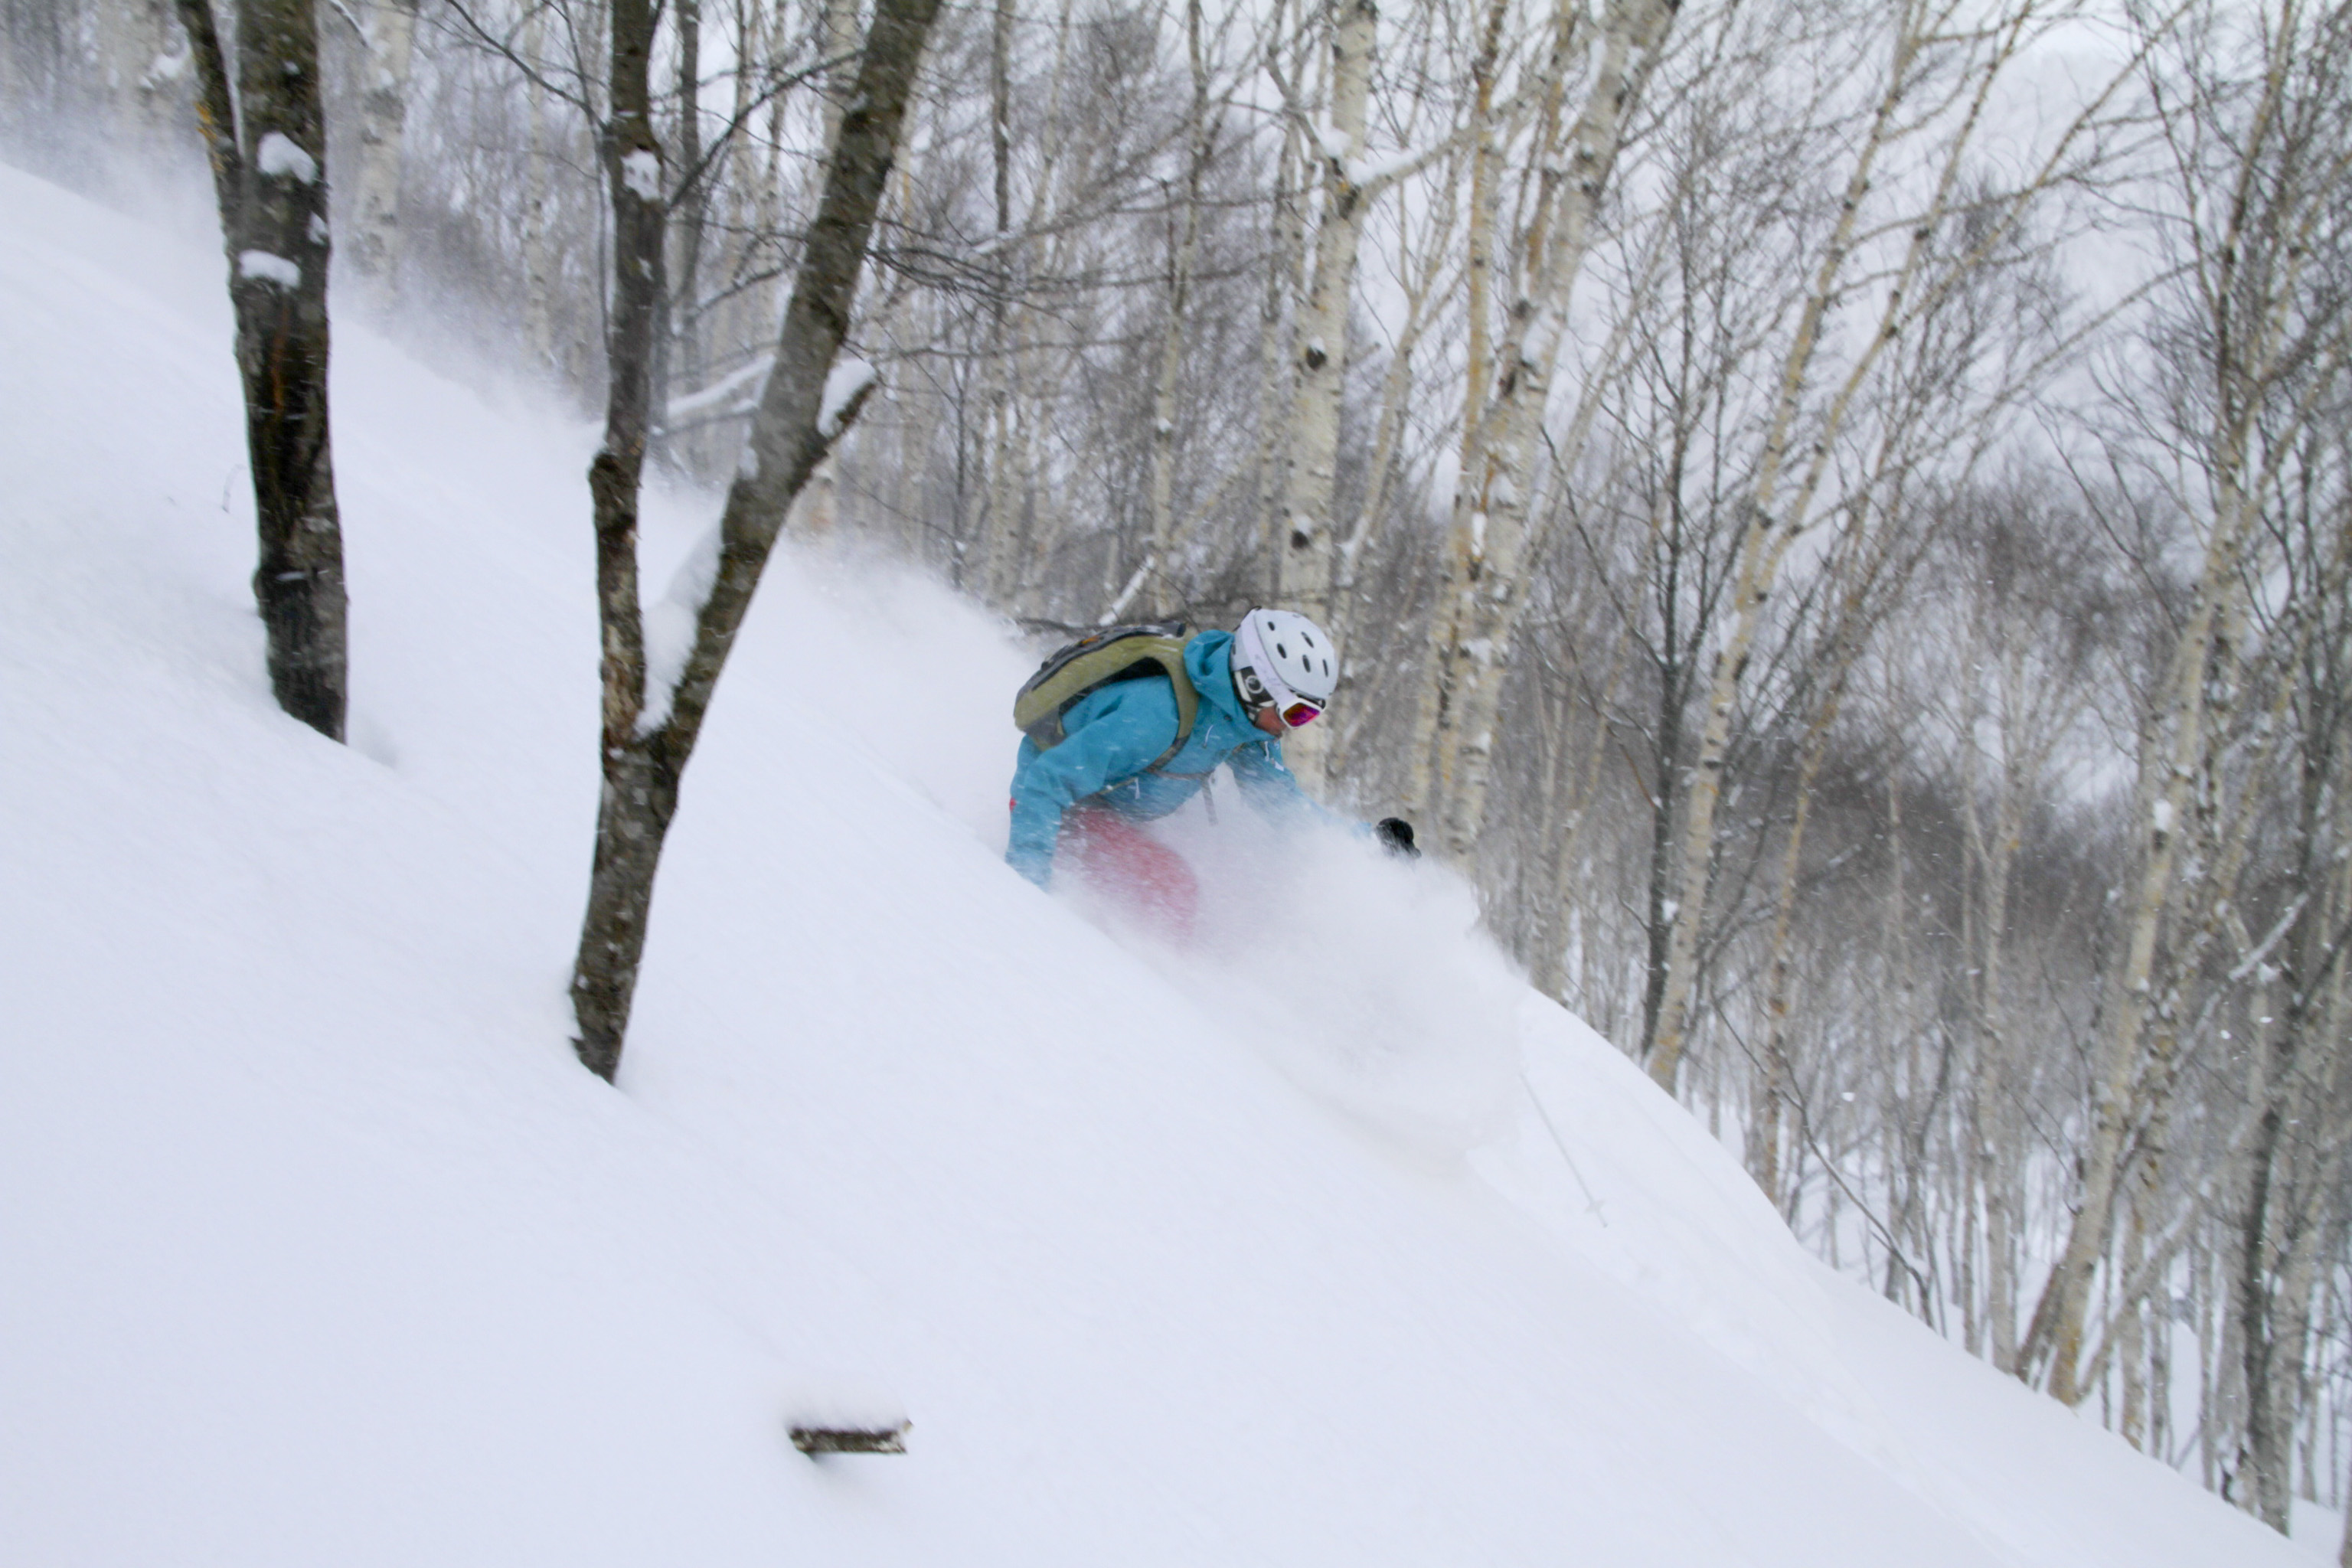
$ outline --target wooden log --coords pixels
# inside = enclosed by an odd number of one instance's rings
[[[903,1454],[906,1450],[905,1436],[912,1423],[903,1420],[888,1427],[844,1427],[793,1426],[788,1430],[794,1447],[813,1458],[828,1453]]]

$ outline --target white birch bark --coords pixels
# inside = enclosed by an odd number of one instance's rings
[[[1416,247],[1409,222],[1401,224],[1394,271],[1403,296],[1404,321],[1392,345],[1374,427],[1365,503],[1339,547],[1329,630],[1344,647],[1360,609],[1356,597],[1355,570],[1379,523],[1390,494],[1397,450],[1414,391],[1413,366],[1420,343],[1448,292],[1440,283],[1450,261],[1454,216],[1449,204],[1433,215]]]
[[[1279,596],[1286,605],[1318,618],[1328,617],[1336,568],[1332,532],[1339,421],[1348,365],[1347,334],[1361,231],[1370,195],[1357,176],[1366,151],[1367,110],[1378,16],[1372,0],[1337,0],[1332,22],[1328,123],[1319,126],[1313,156],[1321,172],[1322,204],[1315,242],[1313,270],[1297,329],[1292,441],[1277,529]]]
[[[416,16],[414,0],[374,0],[367,11],[356,158],[355,230],[351,237],[349,257],[369,307],[380,314],[391,311],[398,303],[400,195],[407,97]]]
[[[523,339],[532,372],[544,374],[553,367],[552,307],[555,267],[548,212],[554,199],[550,184],[545,94],[536,71],[528,76],[524,85],[525,148],[520,240],[524,265]],[[527,17],[520,35],[521,55],[528,59],[538,60],[541,45],[540,12],[533,10]]]
[[[1255,461],[1257,512],[1264,532],[1256,543],[1257,570],[1253,574],[1271,596],[1279,578],[1284,546],[1279,525],[1297,401],[1293,392],[1294,367],[1283,325],[1301,290],[1306,240],[1299,187],[1308,163],[1297,116],[1286,117],[1276,164],[1268,241],[1268,261],[1260,308],[1260,380],[1257,406],[1259,441]],[[1274,0],[1274,24],[1279,29],[1285,10],[1285,0]]]
[[[1063,0],[1058,12],[1044,141],[1024,232],[1000,241],[1005,265],[1003,288],[1009,298],[997,328],[990,385],[986,584],[990,603],[1011,606],[1024,589],[1042,582],[1039,564],[1055,542],[1050,520],[1043,515],[1036,484],[1034,388],[1040,378],[1034,364],[1034,318],[1024,296],[1033,247],[1042,248],[1047,271],[1055,267],[1061,237],[1049,233],[1067,130],[1064,110],[1073,0]],[[1004,212],[1009,220],[1011,198],[1008,184]]]
[[[2088,109],[2060,139],[2040,170],[2008,198],[1988,233],[1968,254],[1943,262],[1913,298],[1935,237],[1942,227],[1993,88],[2015,57],[2035,12],[2026,3],[1979,34],[1985,51],[1954,92],[1965,108],[1939,154],[1941,167],[1932,194],[1910,222],[1910,237],[1877,321],[1828,405],[1811,442],[1811,460],[1783,507],[1780,487],[1810,374],[1827,319],[1848,285],[1847,267],[1857,240],[1859,216],[1881,156],[1907,132],[1905,117],[1923,58],[1943,37],[1949,11],[1916,4],[1905,5],[1895,26],[1884,83],[1781,369],[1772,415],[1748,494],[1728,632],[1713,656],[1706,721],[1690,780],[1680,862],[1681,881],[1657,1029],[1647,1065],[1654,1079],[1671,1092],[1690,1031],[1700,931],[1706,906],[1722,773],[1743,678],[1787,552],[1809,524],[1811,501],[1829,467],[1854,400],[1879,358],[1903,330],[1970,272],[2044,188],[2093,114]]]
[[[1986,1306],[1991,1364],[2006,1373],[2015,1371],[2017,1349],[2016,1153],[2013,1118],[2008,1111],[2010,1040],[2005,996],[2005,963],[2010,892],[2015,858],[2021,838],[2024,797],[2012,736],[2005,736],[1989,845],[1980,838],[1972,800],[1968,812],[1969,833],[1983,888],[1975,992],[1976,1042],[1974,1170],[1983,1206],[1986,1240]]]
[[[1202,184],[1214,133],[1209,116],[1209,77],[1203,47],[1201,0],[1188,0],[1186,14],[1188,53],[1192,83],[1184,192],[1179,237],[1170,262],[1166,320],[1163,324],[1153,403],[1144,556],[1125,588],[1103,614],[1103,625],[1119,621],[1139,592],[1150,592],[1162,611],[1173,611],[1184,599],[1183,585],[1171,570],[1176,541],[1173,502],[1177,403],[1199,235]]]
[[[116,90],[130,131],[142,153],[158,150],[180,133],[186,115],[191,60],[185,42],[178,37],[171,0],[117,0],[98,6],[108,84]]]
[[[2125,1441],[2145,1452],[2147,1447],[2147,1394],[2145,1373],[2145,1328],[2142,1302],[2137,1299],[2116,1302],[2115,1330],[2123,1385],[2116,1429]],[[2126,1216],[2120,1261],[2120,1274],[2126,1279],[2139,1269],[2145,1258],[2147,1246],[2147,1219],[2154,1181],[2153,1162],[2140,1161],[2141,1176],[2126,1204]]]
[[[1367,591],[1358,577],[1359,566],[1386,511],[1400,444],[1415,387],[1415,356],[1423,335],[1443,309],[1446,292],[1440,280],[1450,264],[1454,216],[1452,204],[1442,204],[1416,240],[1409,217],[1398,223],[1398,251],[1391,274],[1401,281],[1405,320],[1391,347],[1372,439],[1366,496],[1337,553],[1337,572],[1325,626],[1338,647],[1360,658],[1365,650],[1356,633],[1369,626]],[[1373,714],[1368,705],[1345,701],[1331,717],[1295,737],[1288,761],[1295,773],[1325,787],[1345,774],[1354,746]],[[1295,748],[1296,740],[1309,741],[1307,748]]]
[[[2015,1373],[2018,1351],[2018,1277],[2023,1154],[2012,1099],[2022,1088],[2012,1077],[2016,1059],[2006,951],[2011,937],[2011,896],[2028,809],[2040,794],[2057,749],[2092,698],[2081,679],[2036,661],[2068,611],[2022,579],[2042,572],[2063,573],[2064,568],[2029,548],[2002,575],[1971,553],[1964,569],[1986,574],[1961,655],[1965,695],[1955,718],[1963,764],[1963,842],[1976,888],[1970,1005],[1974,1055],[1969,1182],[1981,1198],[1985,1227],[1985,1321],[1989,1329],[1988,1359],[2002,1373]],[[1980,776],[1990,779],[1990,825],[1979,800]],[[2011,523],[2021,535],[2042,525],[2029,515]],[[1989,693],[1972,673],[1981,668],[1992,671]],[[1981,738],[1990,733],[1996,752],[1988,764]]]
[[[1496,175],[1498,153],[1492,132],[1493,89],[1506,6],[1498,1],[1490,10],[1486,33],[1473,68],[1471,175],[1465,281],[1466,321],[1464,399],[1459,472],[1469,474],[1478,451],[1478,421],[1488,383],[1489,370],[1492,259],[1498,204]],[[1554,93],[1566,85],[1554,79]]]
[[[2252,501],[2237,488],[2244,454],[2242,432],[2225,439],[2237,450],[2223,465],[2221,513],[2211,527],[2194,599],[2175,649],[2142,766],[2137,799],[2141,841],[2139,885],[2129,909],[2124,958],[2109,991],[2108,1022],[2095,1064],[2090,1127],[2083,1158],[2083,1189],[2063,1253],[2044,1289],[2026,1349],[2028,1362],[2047,1355],[2049,1392],[2070,1405],[2081,1398],[2076,1373],[2094,1272],[2107,1243],[2127,1128],[2130,1091],[2144,1047],[2152,965],[2172,883],[2179,836],[2203,740],[2209,662],[2215,620],[2230,608],[2239,591],[2236,570],[2240,539],[2252,518]]]
[[[1676,10],[1666,0],[1613,0],[1602,20],[1598,68],[1569,142],[1570,169],[1538,242],[1541,257],[1510,310],[1512,327],[1497,356],[1496,387],[1479,416],[1473,458],[1456,490],[1441,601],[1434,689],[1424,710],[1441,819],[1441,843],[1449,857],[1467,859],[1482,830],[1507,642],[1524,597],[1522,566],[1546,405],[1567,328],[1571,294],[1590,247],[1594,222],[1621,147],[1625,110],[1655,64]],[[1563,5],[1556,26],[1549,69],[1562,80],[1577,48],[1573,10]]]
[[[2212,507],[2202,564],[2144,748],[2138,792],[2139,874],[2122,960],[2109,983],[2106,1026],[2096,1056],[2080,1195],[2063,1248],[2037,1305],[2026,1352],[2029,1364],[2046,1362],[2048,1392],[2072,1405],[2086,1391],[2077,1373],[2094,1274],[2105,1251],[2114,1214],[2133,1086],[2146,1047],[2153,959],[2167,911],[2181,829],[2203,748],[2209,684],[2233,673],[2211,667],[2220,634],[2241,611],[2247,580],[2240,556],[2282,455],[2314,415],[2313,397],[2347,362],[2342,326],[2321,323],[2319,342],[2288,339],[2313,325],[2302,319],[2311,232],[2340,192],[2345,156],[2291,144],[2279,169],[2265,164],[2283,152],[2270,144],[2297,86],[2292,25],[2273,34],[2251,130],[2231,175],[2234,185],[2221,231],[2206,237],[2195,283],[2218,355],[2205,369],[2213,379],[2215,413],[2199,457]],[[2288,409],[2276,406],[2275,385],[2290,352],[2309,389]]]

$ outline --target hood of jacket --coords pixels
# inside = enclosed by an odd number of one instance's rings
[[[1223,716],[1246,728],[1255,728],[1242,705],[1234,682],[1231,665],[1234,637],[1230,631],[1213,630],[1198,633],[1185,645],[1183,655],[1184,667],[1202,701],[1214,705]]]

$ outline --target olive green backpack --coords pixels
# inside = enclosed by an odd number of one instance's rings
[[[1070,707],[1099,688],[1121,680],[1165,674],[1172,685],[1179,721],[1174,742],[1150,766],[1158,770],[1182,748],[1194,727],[1199,696],[1183,664],[1183,650],[1191,634],[1181,619],[1103,627],[1055,651],[1020,689],[1014,703],[1013,722],[1042,750],[1050,749],[1066,738],[1061,719]]]

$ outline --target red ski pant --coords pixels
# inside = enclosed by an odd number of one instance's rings
[[[1181,944],[1192,940],[1197,913],[1199,886],[1194,872],[1181,856],[1108,807],[1080,802],[1064,814],[1055,865],[1075,874],[1087,888],[1156,934]]]

